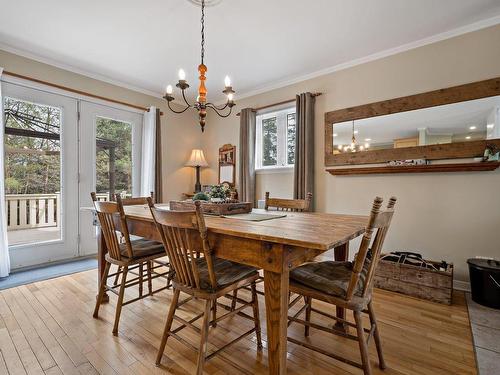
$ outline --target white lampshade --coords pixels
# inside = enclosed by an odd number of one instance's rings
[[[199,166],[202,167],[208,167],[208,164],[205,159],[203,151],[200,149],[193,149],[190,157],[187,163],[186,162],[186,166],[195,167]]]

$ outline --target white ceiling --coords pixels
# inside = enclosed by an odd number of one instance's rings
[[[230,74],[234,88],[240,96],[329,70],[333,67],[406,45],[444,33],[441,37],[452,35],[482,26],[500,22],[500,0],[424,0],[412,1],[390,0],[252,0],[223,0],[220,4],[206,9],[206,57],[209,99],[220,100],[224,76]],[[184,68],[192,87],[196,85],[200,38],[199,29],[200,9],[185,0],[91,0],[79,1],[57,0],[0,0],[0,48],[10,50],[96,77],[157,94],[163,93],[166,83],[176,83],[178,68]]]

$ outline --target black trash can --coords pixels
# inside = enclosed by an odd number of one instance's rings
[[[485,306],[497,309],[500,309],[500,261],[494,260],[472,258],[467,260],[469,267],[469,271],[472,296],[473,301]]]

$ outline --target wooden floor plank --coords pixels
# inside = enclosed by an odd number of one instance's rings
[[[2,353],[4,362],[7,369],[8,374],[13,375],[22,375],[26,374],[24,367],[17,351],[6,327],[0,330],[0,350]]]
[[[110,295],[110,303],[102,306],[98,319],[92,319],[96,290],[96,271],[94,270],[14,288],[0,293],[0,373],[16,374],[112,374],[192,374],[196,367],[196,354],[174,339],[168,339],[161,368],[155,367],[154,362],[171,296],[171,291],[166,291],[123,308],[118,338],[111,335],[116,299],[115,295]],[[396,375],[411,374],[476,374],[475,361],[468,316],[463,295],[455,292],[453,305],[449,306],[423,301],[376,289],[374,297],[374,307],[378,318],[388,370],[378,370],[375,347],[370,343],[370,355],[374,374]],[[267,374],[267,353],[256,351],[255,335],[250,335],[206,364],[205,373],[212,375],[235,374]],[[289,374],[311,375],[336,374],[360,374],[359,370],[297,345],[288,344],[287,365]],[[221,345],[251,327],[251,322],[234,317],[210,329],[209,350]],[[312,329],[309,341],[358,360],[359,352],[356,343]],[[193,317],[201,303],[195,301],[179,308],[179,314],[186,318]],[[303,327],[293,324],[288,331],[290,336],[303,339]],[[183,330],[180,335],[192,343],[197,343],[198,335],[191,330]],[[313,313],[313,319],[320,324],[331,324],[325,317]],[[265,321],[264,299],[260,296],[261,321]],[[315,300],[314,307],[327,310],[332,308]],[[129,289],[125,298],[134,298],[136,291]],[[266,328],[263,324],[263,344],[267,345]],[[155,287],[162,285],[163,280],[154,280]],[[247,298],[248,292],[241,292],[240,297]]]

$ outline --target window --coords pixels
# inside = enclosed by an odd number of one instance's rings
[[[293,167],[295,160],[295,139],[296,135],[295,118],[295,108],[289,108],[284,110],[258,115],[257,114],[256,145],[256,169],[265,169],[289,167]]]
[[[132,197],[132,124],[102,117],[96,116],[96,192],[99,199],[108,200],[118,192],[123,197]]]
[[[61,238],[60,212],[61,173],[61,149],[60,134],[62,118],[62,113],[60,108],[26,101],[5,96],[4,103],[5,127],[5,163],[4,167],[7,225],[9,245],[15,245],[56,240]]]

